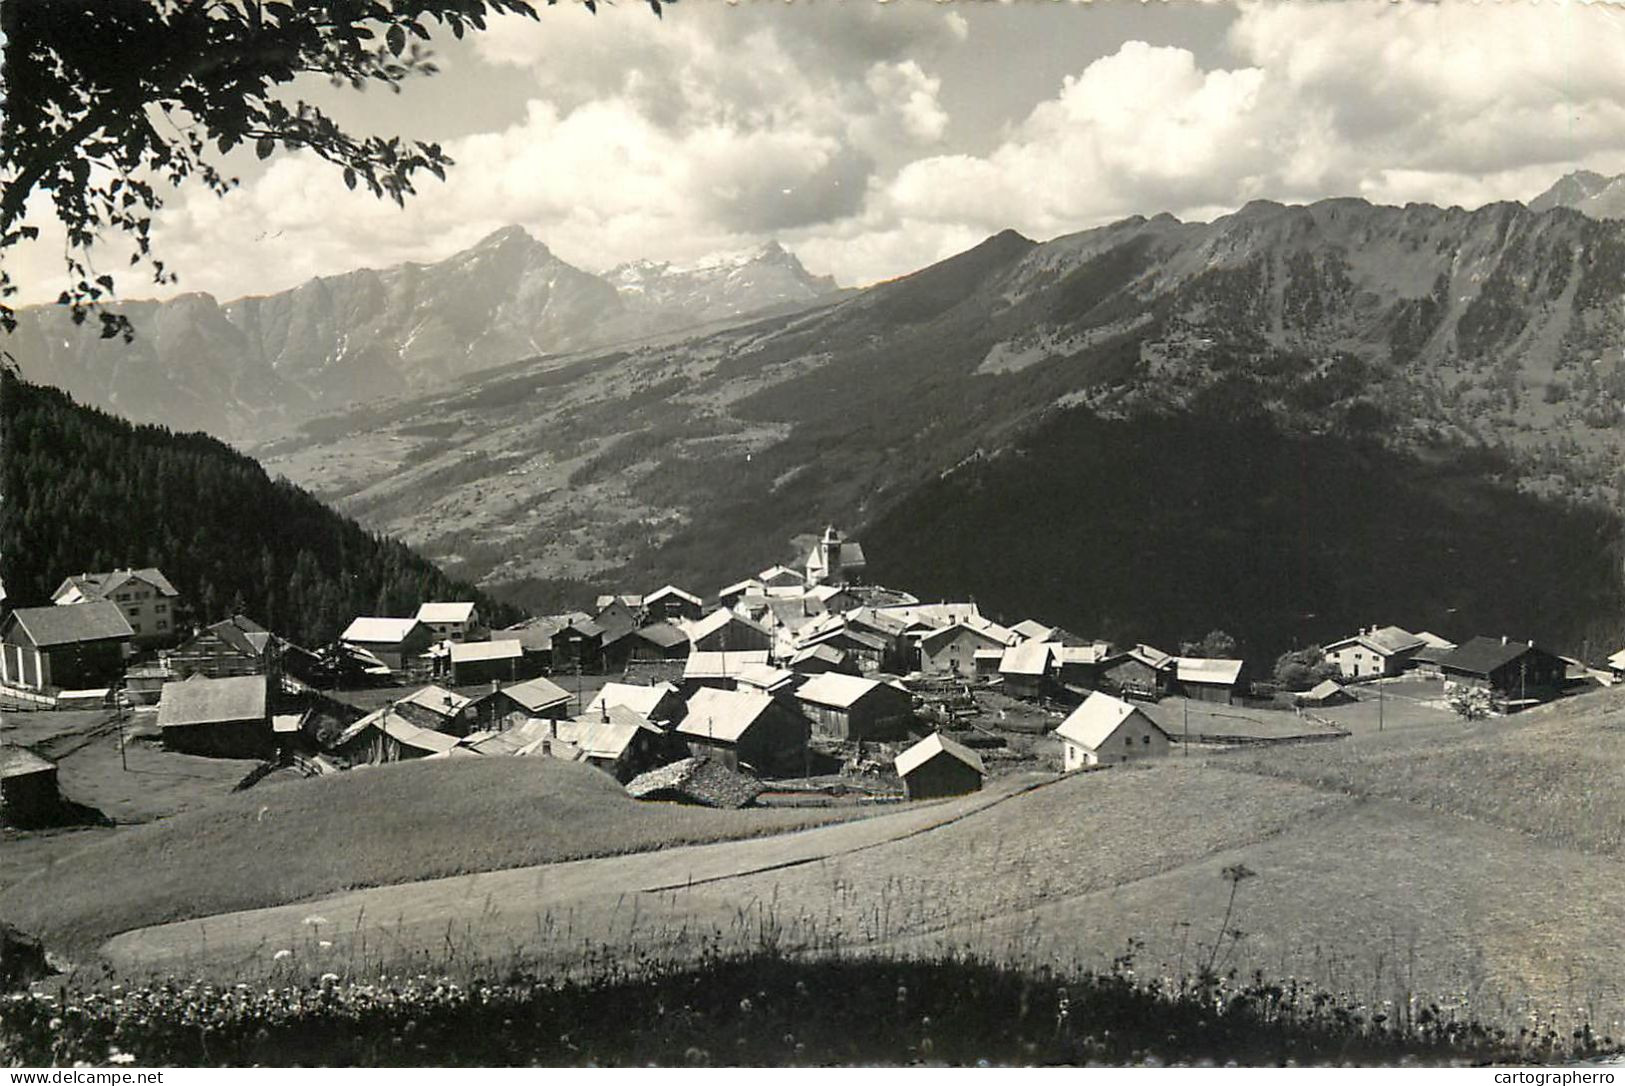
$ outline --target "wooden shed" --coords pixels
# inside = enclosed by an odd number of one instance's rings
[[[939,732],[935,732],[905,750],[895,758],[895,766],[910,801],[961,795],[981,790],[986,774],[985,766],[976,752],[944,736]]]
[[[240,758],[263,758],[273,753],[276,744],[270,721],[267,678],[263,674],[212,679],[198,676],[164,685],[158,707],[158,723],[164,746],[174,751],[217,757]]]
[[[0,678],[12,685],[32,690],[88,688],[109,685],[121,673],[134,632],[115,602],[95,601],[53,606],[15,609],[0,620]]]
[[[0,825],[31,827],[47,825],[58,818],[63,806],[58,786],[57,765],[22,747],[0,743]]]

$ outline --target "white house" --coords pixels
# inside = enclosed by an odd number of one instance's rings
[[[1346,678],[1384,677],[1400,674],[1414,654],[1429,643],[1416,635],[1396,626],[1364,628],[1358,633],[1327,645],[1324,649],[1325,659],[1338,667]]]
[[[1101,692],[1094,692],[1053,733],[1063,741],[1063,768],[1068,772],[1087,766],[1118,763],[1152,757],[1166,756],[1169,752],[1169,737],[1148,715],[1134,705]]]
[[[434,642],[449,640],[457,642],[468,640],[473,632],[478,628],[480,621],[475,604],[471,602],[426,602],[421,605],[415,618],[431,630]]]

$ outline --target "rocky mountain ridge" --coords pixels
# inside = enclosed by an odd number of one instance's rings
[[[833,280],[809,275],[794,256],[777,245],[688,266],[645,264],[598,276],[572,267],[518,226],[496,231],[472,247],[434,264],[409,263],[312,279],[288,291],[221,303],[206,293],[185,294],[169,301],[123,303],[138,332],[134,344],[101,340],[92,325],[74,326],[68,313],[51,305],[20,310],[18,331],[5,344],[28,378],[64,387],[83,403],[106,408],[133,419],[245,441],[288,430],[307,417],[355,402],[371,402],[443,388],[486,369],[530,358],[632,340],[761,311],[809,305],[836,290]]]

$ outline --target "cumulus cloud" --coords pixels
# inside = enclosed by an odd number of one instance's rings
[[[527,86],[525,110],[480,124],[471,101],[472,133],[443,143],[458,163],[445,184],[428,181],[404,210],[343,189],[335,170],[309,156],[284,156],[225,201],[197,191],[175,200],[158,220],[158,242],[190,286],[228,295],[286,287],[314,274],[443,256],[510,222],[527,226],[565,259],[595,271],[634,257],[681,260],[778,237],[816,271],[858,284],[907,272],[1009,226],[1041,239],[1137,213],[1206,218],[1260,196],[1289,202],[1352,194],[1383,202],[1425,201],[1473,206],[1498,198],[1529,198],[1575,166],[1625,173],[1625,12],[1603,6],[1445,3],[1251,4],[1238,8],[1220,49],[1201,50],[1149,41],[1086,42],[1077,10],[1054,9],[1055,47],[1082,50],[1072,72],[1014,110],[1002,128],[966,133],[949,103],[964,102],[990,70],[963,15],[929,4],[674,5],[658,23],[641,5],[603,6],[596,17],[564,4],[537,21],[503,20],[474,38],[457,60]]]

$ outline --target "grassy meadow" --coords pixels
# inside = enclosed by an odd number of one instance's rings
[[[865,815],[865,808],[726,811],[640,803],[627,797],[616,782],[595,768],[536,757],[403,763],[251,789],[206,808],[120,833],[63,856],[0,895],[0,916],[75,955],[118,932],[168,921],[296,901],[357,887],[382,886],[468,873],[782,832]]]

